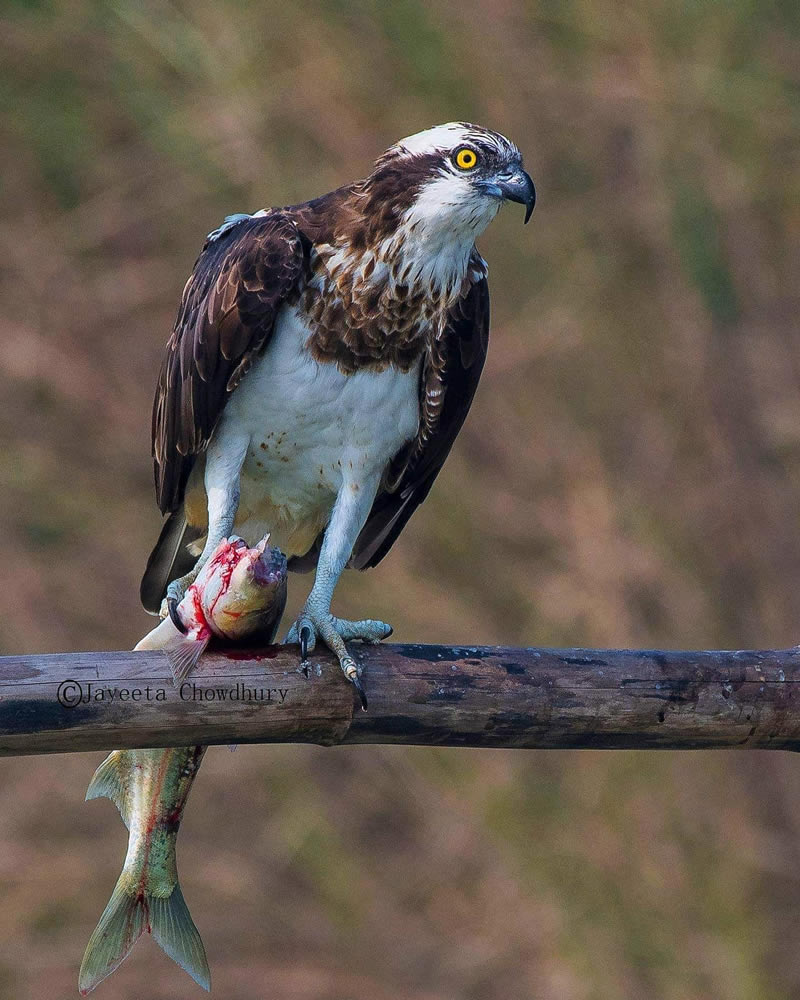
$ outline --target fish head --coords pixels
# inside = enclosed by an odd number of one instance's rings
[[[219,554],[218,569],[209,579],[203,592],[203,607],[208,624],[217,635],[231,640],[259,638],[271,642],[285,606],[288,574],[286,556],[268,543],[268,534],[256,546],[249,548],[243,540],[235,537],[222,542],[213,555],[212,560]]]
[[[251,573],[253,584],[258,587],[274,589],[287,579],[287,557],[277,548],[269,545],[269,533],[263,538],[254,548],[250,549],[237,567],[237,573],[241,566],[243,572]]]

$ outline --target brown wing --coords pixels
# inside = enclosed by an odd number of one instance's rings
[[[278,211],[262,217],[249,217],[225,226],[207,242],[186,285],[175,324],[159,374],[153,410],[152,442],[157,500],[164,514],[179,509],[189,474],[197,456],[207,444],[229,397],[271,336],[278,309],[297,284],[303,272],[305,254],[304,241],[293,221]]]
[[[426,356],[420,381],[420,424],[417,437],[394,460],[354,548],[350,565],[362,570],[374,566],[385,556],[415,510],[426,497],[464,422],[474,396],[487,354],[489,329],[489,296],[487,279],[483,278],[477,281],[452,310],[449,322]]]

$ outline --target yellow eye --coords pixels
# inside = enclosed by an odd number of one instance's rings
[[[477,155],[474,150],[464,147],[457,151],[455,158],[455,165],[461,169],[466,170],[474,168],[477,163]]]

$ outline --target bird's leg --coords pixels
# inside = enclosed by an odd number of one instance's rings
[[[208,534],[203,550],[191,571],[169,583],[163,609],[169,614],[175,626],[185,633],[177,607],[185,593],[220,542],[231,535],[240,497],[240,474],[249,444],[249,437],[225,432],[222,426],[221,432],[214,435],[206,453],[205,481],[208,509]]]
[[[347,621],[334,617],[330,611],[333,592],[371,508],[379,481],[377,477],[370,484],[345,483],[341,488],[323,540],[314,584],[302,610],[287,636],[286,643],[300,642],[302,660],[314,649],[317,639],[321,639],[338,658],[344,674],[356,687],[364,710],[367,704],[359,669],[347,650],[345,642],[355,639],[376,643],[392,634],[392,626],[376,620]]]

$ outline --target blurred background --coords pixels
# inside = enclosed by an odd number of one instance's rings
[[[800,8],[794,0],[514,0],[313,2],[6,0],[0,33],[0,653],[129,648],[153,623],[138,606],[138,579],[159,528],[149,454],[150,407],[157,369],[183,285],[205,236],[227,213],[301,201],[368,173],[372,160],[395,139],[444,120],[470,119],[509,134],[521,147],[540,196],[531,226],[523,230],[520,210],[506,209],[479,244],[490,265],[494,321],[489,362],[470,418],[431,496],[379,569],[345,578],[336,593],[338,613],[388,618],[401,640],[547,645],[707,647],[786,646],[800,642],[800,112]],[[303,1000],[645,1000],[775,1000],[800,996],[800,761],[775,753],[524,752],[267,746],[209,751],[186,813],[180,844],[181,883],[208,950],[217,997]],[[80,957],[121,868],[127,836],[111,802],[82,803],[86,785],[102,754],[3,760],[0,764],[0,997],[73,997]],[[204,994],[147,939],[96,995],[105,998],[195,998]],[[294,608],[311,581],[295,581]]]

